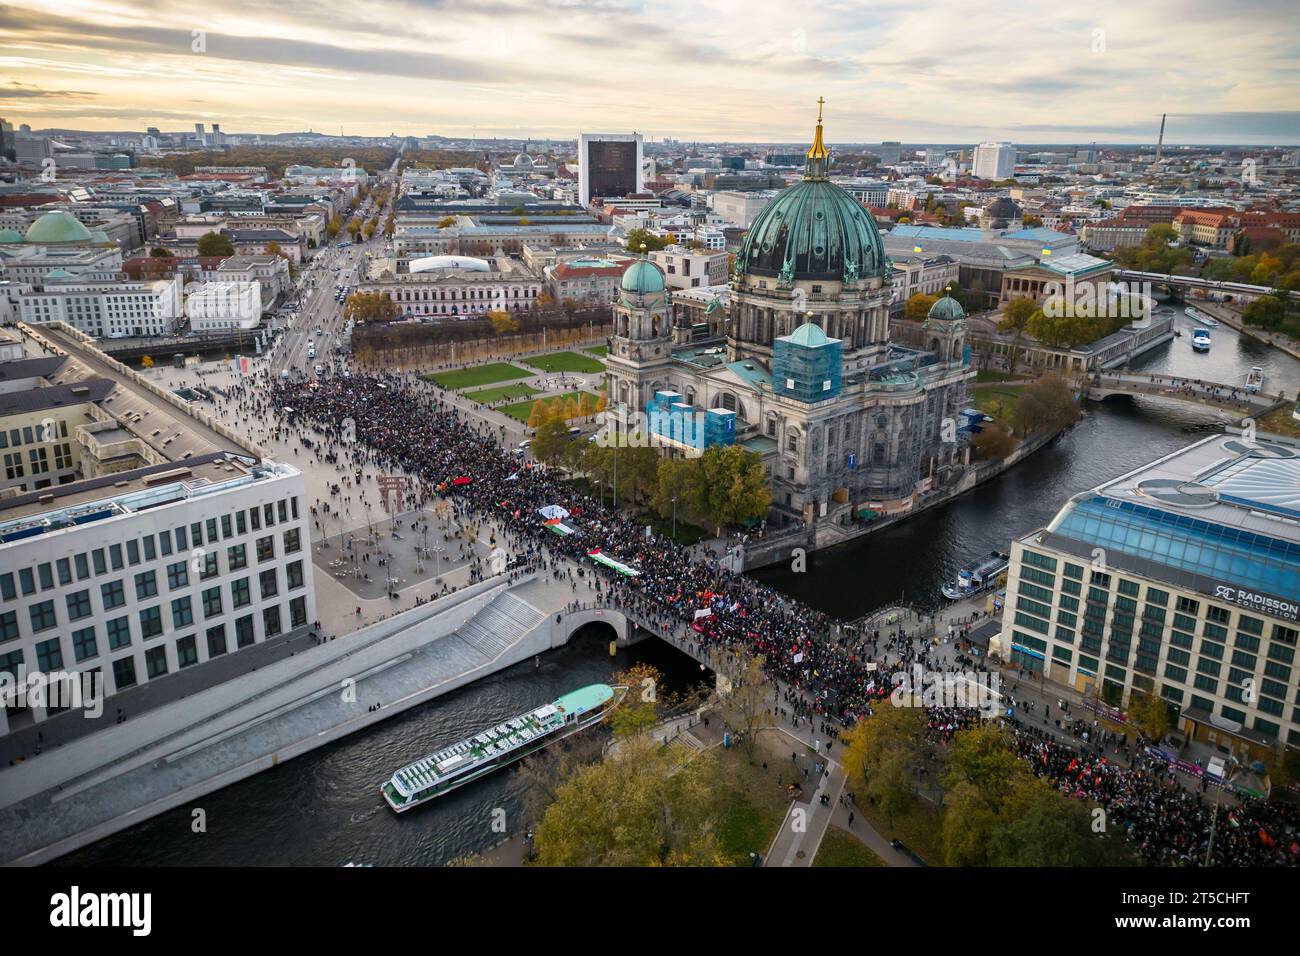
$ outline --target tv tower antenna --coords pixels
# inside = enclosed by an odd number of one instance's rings
[[[1158,138],[1155,160],[1155,166],[1159,166],[1161,161],[1163,138],[1167,114],[1162,114],[1162,116]]]

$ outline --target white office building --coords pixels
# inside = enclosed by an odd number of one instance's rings
[[[262,305],[260,285],[255,281],[223,281],[193,284],[185,291],[185,314],[192,332],[200,333],[239,329],[252,330],[260,324]]]
[[[57,271],[46,276],[43,290],[21,296],[19,306],[21,321],[35,325],[63,322],[91,336],[112,338],[167,335],[176,331],[182,312],[182,281],[180,277],[144,282],[85,283],[70,275],[58,275]]]
[[[975,148],[972,170],[973,175],[978,178],[994,180],[1004,180],[1012,177],[1015,167],[1017,152],[1012,144],[1004,142],[997,143],[983,143]]]
[[[0,513],[0,674],[21,675],[63,673],[97,672],[107,699],[104,719],[113,719],[115,694],[311,625],[316,614],[303,475],[293,466],[218,453],[129,472],[129,480],[98,479],[59,486],[6,499]],[[0,709],[0,735],[52,715],[47,705],[11,696]]]

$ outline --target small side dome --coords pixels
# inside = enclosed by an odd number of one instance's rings
[[[805,322],[793,331],[788,337],[788,341],[792,344],[808,347],[817,347],[827,344],[830,340],[820,327],[810,322]]]
[[[621,282],[621,290],[626,293],[643,296],[650,294],[663,294],[666,289],[666,282],[663,272],[653,263],[645,259],[640,259],[633,262],[623,274]]]
[[[23,242],[23,235],[16,230],[5,228],[7,229],[0,229],[0,244],[19,243]]]
[[[949,295],[945,295],[933,304],[927,315],[928,320],[949,321],[958,321],[964,319],[966,315],[961,305]]]

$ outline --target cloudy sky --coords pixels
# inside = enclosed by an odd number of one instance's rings
[[[1162,111],[1170,114],[1167,142],[1300,143],[1300,37],[1294,0],[1134,0],[1066,4],[999,0],[783,0],[132,0],[0,0],[0,114],[15,123],[99,130],[188,129],[195,121],[218,122],[230,133],[315,129],[326,133],[570,137],[580,130],[637,130],[655,138],[803,142],[810,136],[818,95],[826,98],[828,140],[954,143],[996,138],[1022,142],[1153,141]]]

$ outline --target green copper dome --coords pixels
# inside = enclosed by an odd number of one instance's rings
[[[817,347],[825,345],[830,341],[824,331],[818,326],[812,323],[804,323],[794,330],[788,337],[788,341],[792,344],[808,347]]]
[[[621,288],[623,292],[639,295],[660,294],[666,290],[666,283],[664,275],[653,263],[645,259],[638,259],[622,275]]]
[[[21,243],[23,240],[23,235],[15,230],[14,229],[0,229],[0,243]]]
[[[928,319],[944,321],[957,321],[965,318],[965,314],[961,305],[949,295],[945,295],[936,301],[927,313]]]
[[[26,243],[49,243],[86,242],[91,240],[91,234],[84,225],[68,212],[62,211],[54,211],[41,216],[28,227],[25,238]]]
[[[804,181],[782,192],[761,211],[746,235],[737,260],[737,271],[779,278],[783,283],[799,279],[819,279],[851,281],[884,274],[883,244],[874,217],[844,189],[828,181],[829,150],[823,144],[820,116],[814,142],[808,153]]]

